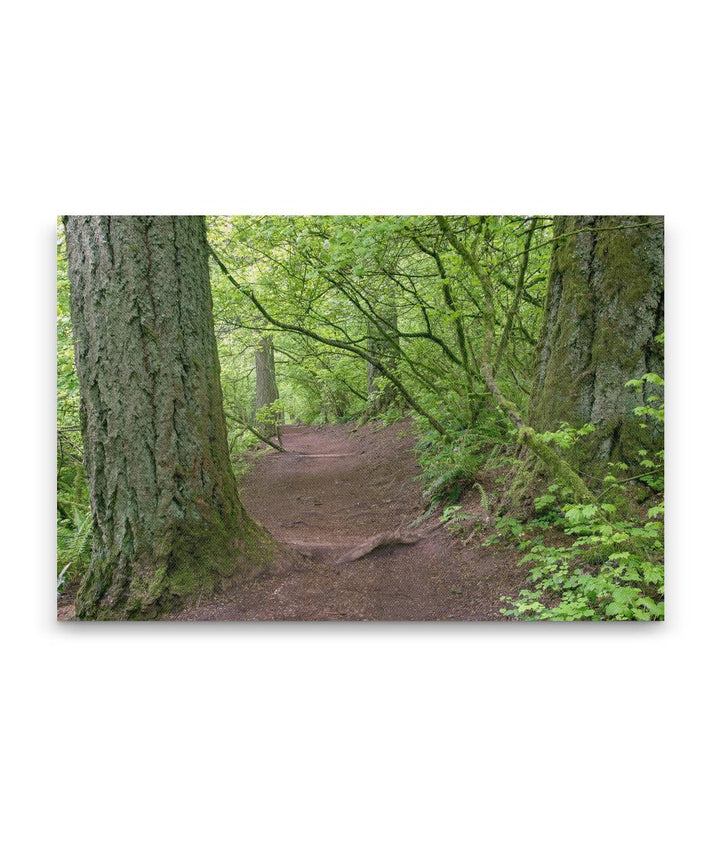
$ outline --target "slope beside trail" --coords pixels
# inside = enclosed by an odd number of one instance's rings
[[[284,453],[270,451],[260,456],[240,487],[246,509],[283,547],[283,558],[269,571],[173,617],[188,620],[265,620],[269,619],[324,620],[380,620],[501,619],[502,595],[515,595],[524,582],[525,573],[517,568],[517,555],[506,549],[482,547],[480,537],[466,544],[439,525],[436,516],[411,529],[410,523],[423,513],[422,490],[408,421],[383,428],[371,424],[354,431],[351,426],[284,426],[283,435]]]

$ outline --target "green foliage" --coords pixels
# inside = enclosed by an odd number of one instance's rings
[[[57,240],[57,559],[58,589],[62,589],[68,582],[82,575],[89,565],[92,528],[88,490],[82,462],[82,440],[80,430],[78,380],[74,365],[73,344],[70,315],[70,289],[62,226],[58,223]]]
[[[424,448],[420,455],[421,466],[425,465],[423,474],[427,485],[424,492],[425,498],[430,501],[445,499],[452,503],[458,497],[463,483],[474,477],[479,470],[480,460],[478,454],[470,447],[461,443],[454,446],[437,448],[432,443]]]
[[[522,457],[518,420],[498,404],[504,396],[522,417],[528,412],[552,245],[552,218],[505,217],[461,216],[442,219],[426,216],[263,216],[208,217],[208,241],[216,259],[210,266],[221,378],[232,460],[238,474],[248,471],[259,440],[243,426],[265,426],[269,437],[281,421],[315,424],[373,418],[387,424],[411,413],[419,438],[417,450],[428,509],[442,508],[441,520],[453,533],[465,532],[470,516],[462,506],[466,491],[479,491],[484,511],[482,526],[495,514],[495,531],[484,543],[510,542],[524,552],[530,584],[505,614],[518,618],[645,620],[662,617],[662,575],[663,457],[650,437],[663,429],[663,379],[652,371],[627,383],[644,448],[630,466],[618,460],[587,476],[597,501],[574,502],[569,490],[551,479],[538,490],[538,466]],[[90,508],[82,465],[82,446],[62,227],[58,228],[57,402],[58,412],[58,569],[64,583],[85,570],[89,557]],[[259,336],[272,336],[279,401],[255,413],[255,349]],[[594,425],[562,426],[534,437],[562,458],[593,442]],[[534,497],[534,509],[517,510]],[[489,496],[480,479],[496,488]],[[486,377],[487,364],[492,364],[492,383]]]
[[[658,620],[664,618],[662,547],[663,535],[661,522],[655,519],[637,520],[614,517],[616,507],[606,503],[601,506],[567,505],[563,508],[565,522],[563,530],[568,542],[561,544],[547,544],[539,537],[521,562],[529,565],[528,580],[533,587],[522,591],[513,607],[503,610],[506,615],[522,619],[572,620]],[[662,503],[652,509],[654,519],[662,514]]]
[[[68,581],[80,575],[89,567],[92,530],[92,518],[89,510],[85,512],[75,505],[72,509],[72,515],[70,519],[64,519],[58,522],[57,531],[58,580],[57,587],[60,592]]]
[[[272,333],[275,342],[277,382],[289,418],[309,423],[343,421],[362,415],[393,381],[380,371],[368,396],[364,355],[375,355],[401,383],[417,407],[402,395],[381,408],[380,418],[391,421],[410,407],[453,433],[497,421],[493,408],[484,408],[482,384],[475,360],[467,351],[482,338],[482,287],[441,233],[435,217],[209,217],[208,240],[232,273],[233,283],[215,265],[211,266],[224,389],[235,379],[252,378],[252,348],[248,345],[257,332]],[[465,238],[478,242],[501,283],[495,312],[500,326],[509,309],[527,229],[526,217],[461,217],[452,219]],[[548,245],[532,250],[527,293],[534,303],[521,302],[506,350],[513,362],[512,372],[504,372],[502,382],[520,396],[532,363],[532,340],[540,325],[538,306],[543,279],[539,274],[549,257]],[[236,353],[235,362],[223,358],[223,351]],[[440,265],[448,278],[439,277]]]
[[[664,515],[662,451],[652,455],[641,448],[639,470],[628,476],[628,465],[623,462],[609,463],[596,504],[563,503],[563,490],[556,484],[549,485],[547,491],[535,498],[536,517],[529,526],[539,533],[521,563],[529,566],[529,588],[522,590],[517,601],[503,612],[507,616],[525,620],[660,620],[664,618],[663,519]],[[643,512],[631,494],[642,484],[651,488],[659,499]],[[662,386],[662,379],[653,373],[627,385],[639,389],[645,385]],[[563,426],[560,442],[570,447],[586,430],[571,432]],[[664,409],[660,406],[642,409],[654,423],[662,424]],[[562,532],[562,542],[547,539],[546,534],[550,526]],[[546,440],[558,442],[556,436],[546,436]]]
[[[470,486],[474,483],[479,472],[487,466],[488,458],[487,434],[479,430],[472,431],[466,430],[452,437],[450,442],[439,443],[432,434],[425,434],[417,445],[418,460],[422,470],[422,479],[425,485],[423,497],[430,502],[455,502],[465,488]]]
[[[463,513],[461,505],[446,505],[440,517],[440,521],[453,533],[458,534],[464,530],[463,521],[470,520],[470,515]]]
[[[561,427],[556,431],[535,434],[540,441],[550,444],[554,444],[563,450],[569,449],[577,442],[578,438],[594,433],[596,427],[591,424],[587,424],[578,428],[573,428],[566,423],[562,423]]]
[[[663,426],[665,416],[664,401],[658,393],[664,386],[664,380],[654,373],[646,373],[639,379],[632,379],[626,383],[626,387],[642,390],[646,404],[634,408],[635,415],[647,418],[648,422]],[[648,427],[644,423],[642,427]]]
[[[271,434],[276,433],[284,412],[284,407],[281,401],[278,399],[258,409],[255,413],[255,421],[265,431]]]

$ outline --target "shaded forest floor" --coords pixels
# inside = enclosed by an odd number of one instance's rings
[[[423,513],[424,503],[409,422],[379,428],[372,424],[353,431],[351,426],[287,426],[283,428],[284,453],[271,451],[261,456],[241,486],[241,496],[251,516],[265,526],[286,551],[271,571],[256,580],[239,585],[174,617],[187,620],[282,619],[309,620],[382,620],[501,619],[502,595],[515,595],[524,582],[526,573],[517,567],[518,553],[504,548],[482,546],[480,536],[465,545],[439,525],[436,515],[414,528],[409,525]]]
[[[350,425],[284,426],[282,437],[286,452],[267,451],[259,457],[240,485],[241,498],[251,516],[268,530],[280,546],[270,569],[254,579],[234,582],[224,591],[164,618],[181,620],[501,620],[502,596],[514,597],[525,582],[526,572],[516,566],[520,554],[507,547],[482,545],[482,535],[469,539],[450,534],[434,514],[414,527],[410,525],[423,515],[425,507],[409,420],[385,427],[369,424],[355,430]],[[58,618],[73,618],[74,586],[58,600]]]

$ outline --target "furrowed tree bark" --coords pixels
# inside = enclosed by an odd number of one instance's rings
[[[634,463],[638,448],[660,447],[663,441],[640,427],[641,419],[633,414],[634,408],[645,403],[642,390],[627,388],[625,383],[648,372],[663,374],[663,348],[655,340],[663,325],[663,222],[661,217],[556,217],[554,243],[529,421],[539,431],[556,430],[563,421],[575,427],[591,422],[597,429],[578,444],[576,454],[578,462],[602,461],[614,457]]]
[[[65,217],[71,290],[71,312],[80,395],[85,468],[89,482],[94,534],[91,565],[77,595],[76,612],[79,618],[150,618],[188,596],[215,590],[221,580],[260,561],[262,535],[247,516],[239,500],[229,458],[212,313],[204,219],[200,217],[82,217]]]

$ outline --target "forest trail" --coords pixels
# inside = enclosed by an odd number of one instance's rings
[[[244,582],[173,617],[188,620],[332,620],[336,619],[383,620],[501,619],[502,595],[514,595],[524,582],[525,572],[517,569],[517,554],[507,549],[481,546],[481,537],[464,544],[438,524],[437,515],[413,529],[410,524],[422,514],[424,506],[409,421],[385,427],[370,424],[354,431],[349,425],[285,426],[281,434],[286,452],[269,451],[260,457],[241,485],[241,498],[252,517],[265,526],[285,550],[272,569],[255,580]]]

